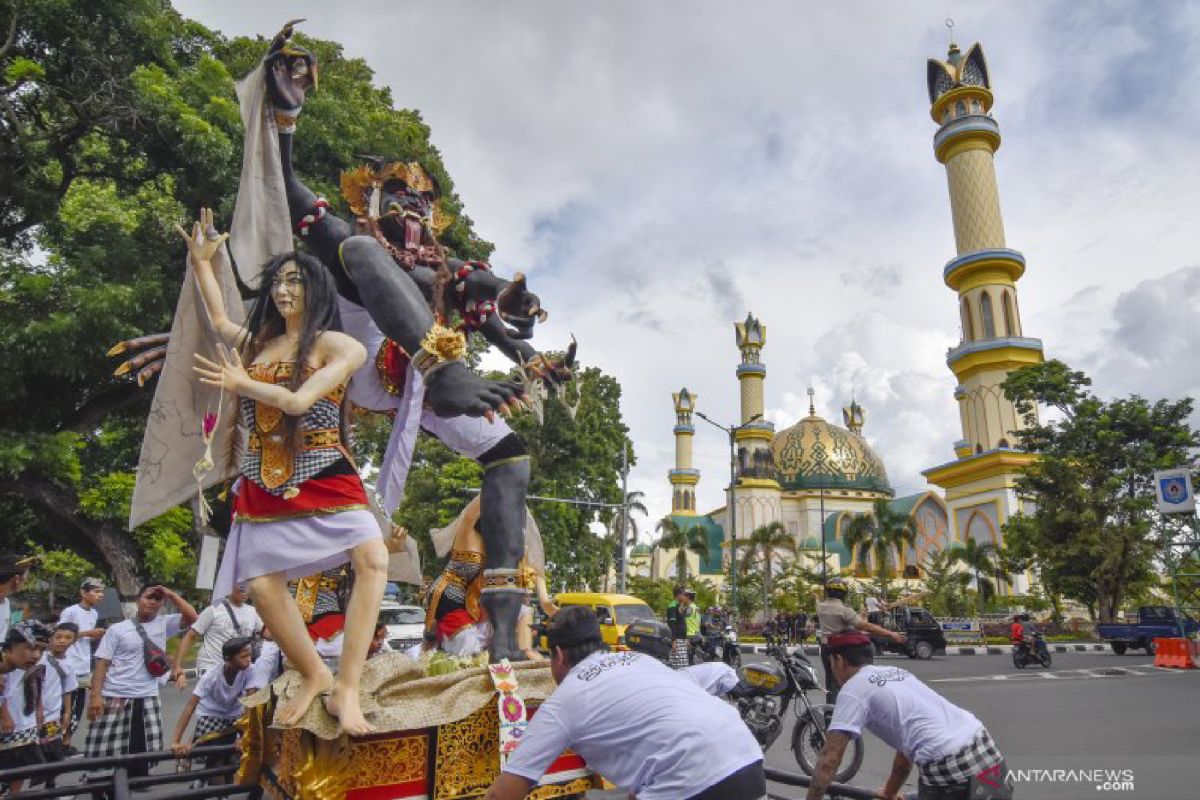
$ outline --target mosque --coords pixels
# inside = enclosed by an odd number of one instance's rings
[[[742,362],[735,368],[740,390],[741,423],[731,431],[737,453],[724,507],[700,514],[694,494],[701,477],[692,460],[693,419],[700,399],[686,388],[672,395],[675,413],[675,466],[667,474],[673,491],[671,516],[680,527],[701,527],[708,539],[709,557],[702,561],[690,553],[690,572],[720,584],[733,532],[741,540],[761,526],[778,521],[797,545],[797,557],[818,571],[824,551],[828,573],[864,578],[874,572],[871,554],[852,552],[843,543],[853,517],[871,512],[877,499],[913,520],[917,533],[914,544],[891,558],[894,577],[915,582],[927,554],[970,540],[1003,544],[1001,526],[1022,507],[1014,488],[1016,479],[1035,456],[1013,447],[1011,436],[1024,422],[999,387],[1010,371],[1043,361],[1042,341],[1023,335],[1016,286],[1025,268],[1024,256],[1006,245],[993,160],[1002,138],[991,112],[990,78],[982,49],[977,43],[964,53],[952,42],[946,59],[928,61],[929,112],[938,126],[933,141],[934,156],[946,169],[957,253],[943,268],[943,282],[956,293],[961,322],[961,343],[948,351],[946,362],[956,381],[953,391],[960,415],[962,438],[952,444],[955,458],[922,471],[932,488],[914,495],[895,497],[883,459],[863,436],[867,411],[853,400],[843,409],[841,427],[816,415],[810,398],[809,415],[780,433],[763,416],[766,366],[760,358],[767,342],[767,326],[751,315],[733,327]],[[674,574],[675,553],[642,546],[635,548],[629,560],[631,574],[666,578]],[[1031,575],[1017,575],[1004,590],[1015,594],[1028,591]]]

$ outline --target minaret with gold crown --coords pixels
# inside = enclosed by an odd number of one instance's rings
[[[1013,481],[1035,457],[1014,448],[1013,433],[1024,425],[1013,404],[1004,398],[1001,385],[1010,371],[1043,361],[1042,341],[1024,336],[1019,314],[1016,283],[1026,269],[1023,254],[1006,246],[993,160],[1001,140],[998,124],[989,112],[993,102],[987,65],[979,43],[963,54],[953,42],[945,62],[930,58],[927,70],[931,115],[939,127],[932,142],[935,156],[946,168],[957,254],[943,269],[944,282],[957,293],[962,332],[960,344],[948,351],[947,363],[958,381],[954,394],[959,406],[963,437],[953,445],[957,459],[923,472],[930,482],[944,489],[956,538],[1001,542],[1000,526],[1019,509]]]
[[[672,488],[672,515],[696,516],[695,488],[700,478],[700,471],[693,467],[693,439],[695,430],[692,419],[697,395],[692,395],[686,387],[672,395],[676,417],[676,424],[674,428],[675,444],[675,467],[669,471],[668,475]]]
[[[774,425],[765,419],[764,387],[766,368],[761,359],[761,351],[766,343],[766,326],[749,313],[744,322],[735,323],[736,343],[741,353],[741,361],[736,370],[740,391],[740,423],[734,434],[737,456],[736,504],[738,538],[746,538],[754,528],[779,520],[781,487],[776,480],[772,446],[775,432]]]

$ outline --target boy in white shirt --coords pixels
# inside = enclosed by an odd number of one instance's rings
[[[174,731],[172,748],[177,756],[187,755],[193,746],[232,744],[236,738],[235,724],[241,716],[244,709],[239,699],[245,694],[252,661],[252,640],[247,637],[236,637],[225,642],[222,648],[222,668],[208,670],[199,680],[180,716]],[[184,743],[183,739],[193,715],[198,714],[191,744]],[[205,766],[210,767],[229,761],[228,757],[217,759],[205,759]]]
[[[50,631],[44,624],[30,620],[9,627],[0,648],[0,681],[2,681],[3,695],[0,705],[0,770],[45,763],[38,741],[38,719],[40,700],[37,683],[30,684],[25,681],[26,673],[36,667],[42,649],[49,640]],[[8,791],[11,796],[20,791],[24,782],[18,780],[9,782]]]
[[[59,623],[71,623],[78,626],[79,636],[67,653],[65,664],[75,675],[78,686],[72,698],[70,724],[64,726],[64,745],[71,753],[70,735],[81,720],[86,706],[86,694],[90,681],[93,644],[103,637],[104,629],[98,626],[98,606],[104,595],[105,588],[103,582],[96,578],[86,578],[81,584],[79,591],[80,602],[61,611]]]
[[[252,637],[262,632],[263,623],[254,607],[246,603],[247,595],[244,586],[236,585],[223,602],[205,608],[181,639],[177,647],[172,678],[178,685],[183,666],[183,661],[193,642],[199,637],[202,643],[196,657],[197,678],[202,677],[206,671],[223,666],[222,649],[224,643],[233,638]]]
[[[56,626],[50,640],[48,649],[39,662],[44,668],[42,692],[43,720],[40,733],[40,742],[45,760],[49,762],[63,761],[68,756],[65,750],[66,728],[71,719],[73,694],[77,687],[77,678],[67,661],[68,650],[76,641],[78,629],[75,624],[67,622]],[[48,785],[54,786],[52,778]]]

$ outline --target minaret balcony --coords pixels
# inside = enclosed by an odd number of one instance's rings
[[[669,481],[673,484],[687,484],[694,485],[699,482],[700,474],[700,470],[692,468],[674,468],[668,471]]]
[[[739,379],[745,376],[754,376],[765,377],[766,371],[765,365],[758,363],[745,363],[738,365],[736,370],[736,374]]]
[[[1043,362],[1043,345],[1040,339],[1025,337],[998,337],[986,340],[965,342],[947,351],[947,364],[962,383],[972,374],[987,369],[1000,369],[1011,370]]]
[[[979,143],[977,147],[985,147],[993,153],[1000,147],[1001,138],[998,123],[990,115],[980,114],[969,114],[953,119],[942,126],[935,134],[933,144],[935,156],[939,162],[944,163],[957,152],[957,143],[970,141]]]
[[[695,431],[695,427],[690,424],[682,424],[674,426],[673,431],[674,435],[694,435]]]
[[[982,285],[995,284],[1013,284],[1024,274],[1026,262],[1022,252],[1006,248],[996,248],[976,251],[959,256],[947,262],[943,271],[944,281],[949,288],[961,293]]]

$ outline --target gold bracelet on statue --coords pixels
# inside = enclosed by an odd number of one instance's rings
[[[296,122],[301,109],[297,109],[285,111],[274,107],[273,112],[273,117],[279,133],[286,134],[293,134],[296,129]]]
[[[462,333],[454,331],[436,322],[425,335],[418,350],[411,358],[412,367],[425,377],[434,369],[448,363],[461,360],[466,351],[466,341]]]

